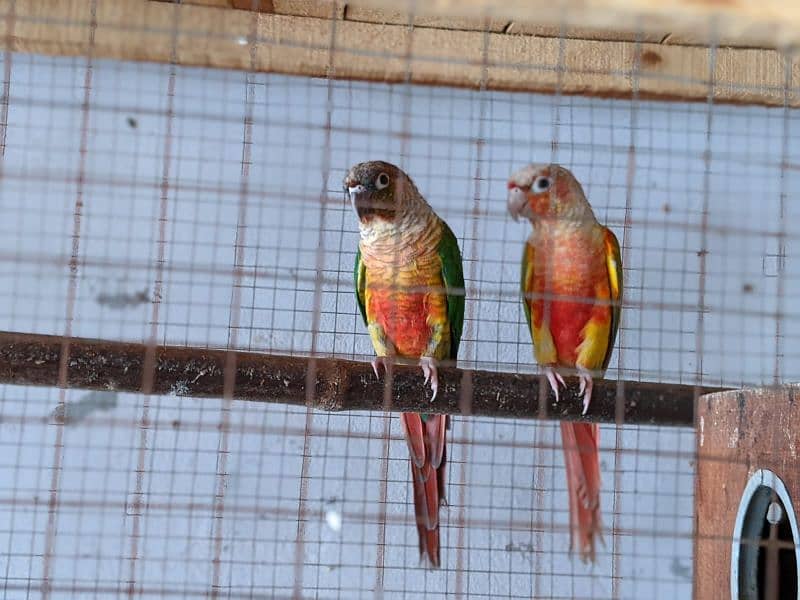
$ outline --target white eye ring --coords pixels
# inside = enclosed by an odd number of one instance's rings
[[[534,192],[539,193],[547,191],[551,186],[551,181],[549,177],[543,176],[538,176],[534,181],[531,188]]]
[[[385,173],[380,173],[375,181],[375,185],[376,189],[380,190],[384,189],[388,186],[390,181],[389,176]]]

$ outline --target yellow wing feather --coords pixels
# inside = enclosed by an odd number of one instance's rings
[[[606,259],[607,278],[598,282],[595,286],[594,294],[600,307],[608,306],[609,310],[601,310],[601,314],[593,317],[588,321],[582,332],[583,340],[578,349],[576,364],[591,370],[606,369],[612,353],[619,323],[621,307],[620,300],[622,289],[622,268],[620,251],[618,242],[612,231],[604,227],[604,234],[603,241]]]
[[[535,248],[530,244],[526,242],[523,254],[521,278],[521,290],[523,294],[523,306],[531,334],[534,350],[534,356],[539,364],[544,365],[556,363],[558,358],[556,348],[548,324],[543,321],[540,307],[535,306],[533,294],[535,255]]]
[[[604,241],[611,299],[611,325],[609,335],[609,341],[606,355],[603,362],[603,369],[607,368],[613,349],[619,325],[621,313],[621,305],[623,289],[623,272],[621,255],[619,243],[614,233],[609,228],[604,228],[605,232]]]

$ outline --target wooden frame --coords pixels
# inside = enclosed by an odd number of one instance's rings
[[[634,41],[605,41],[495,32],[491,20],[484,31],[343,20],[337,4],[325,3],[333,18],[319,18],[308,2],[300,6],[312,17],[146,0],[0,0],[6,30],[0,34],[5,49],[48,54],[177,63],[187,65],[387,82],[408,82],[486,89],[625,97],[680,99],[729,103],[800,106],[800,68],[793,61],[791,69],[777,50],[741,48],[709,48]]]
[[[694,599],[699,600],[727,600],[731,598],[731,576],[737,574],[731,559],[733,544],[760,544],[763,540],[738,538],[735,534],[744,492],[755,473],[766,470],[778,476],[796,510],[800,499],[800,478],[797,471],[796,449],[800,444],[800,406],[797,402],[798,385],[787,385],[774,387],[731,391],[709,394],[699,399],[696,406],[697,467],[695,484]],[[766,598],[787,598],[787,594],[782,595],[765,593]],[[782,543],[775,540],[775,547]]]
[[[619,39],[620,32],[641,32],[652,40],[659,40],[682,44],[711,44],[742,46],[787,47],[800,43],[800,3],[790,0],[641,0],[409,0],[402,1],[382,0],[358,0],[358,4],[384,9],[403,10],[421,15],[455,16],[506,20],[535,32],[540,26],[576,28],[591,38],[608,39]],[[612,36],[605,38],[603,32]]]
[[[707,45],[714,43],[723,46],[754,47],[789,47],[800,42],[800,4],[791,0],[774,0],[737,2],[733,0],[463,0],[359,0],[352,2],[329,0],[181,0],[185,4],[259,10],[279,14],[330,18],[332,9],[339,19],[405,25],[412,21],[415,27],[433,27],[445,29],[484,30],[488,22],[490,31],[560,37],[625,41],[643,41],[687,45]]]

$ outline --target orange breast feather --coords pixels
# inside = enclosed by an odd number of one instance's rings
[[[367,269],[366,308],[368,321],[377,323],[382,327],[388,340],[400,356],[416,358],[423,354],[431,341],[433,325],[447,323],[446,299],[439,260],[437,255],[436,260],[416,261],[406,266],[387,269]]]
[[[610,296],[607,271],[602,248],[579,236],[559,236],[558,243],[537,244],[534,260],[534,275],[530,280],[532,328],[548,330],[555,348],[556,363],[566,366],[580,366],[590,369],[601,367],[609,342],[608,333],[611,319]],[[544,334],[540,333],[534,337],[542,338]],[[537,359],[541,358],[537,348]],[[542,346],[548,346],[545,339]]]

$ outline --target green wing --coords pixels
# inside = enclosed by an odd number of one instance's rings
[[[366,267],[362,260],[360,249],[359,247],[356,254],[354,272],[354,277],[356,300],[365,325],[368,325],[367,321],[365,301],[366,275]]]
[[[623,275],[621,254],[619,244],[617,239],[613,232],[606,227],[604,240],[606,260],[611,298],[611,323],[608,346],[603,364],[603,369],[607,368],[613,349],[620,320],[621,310],[621,302],[623,287]]]
[[[457,358],[463,327],[465,300],[464,280],[461,254],[458,245],[457,239],[447,224],[442,220],[443,232],[437,251],[442,264],[442,276],[446,292],[447,302],[447,312],[451,338],[451,346],[450,357],[453,361]]]

